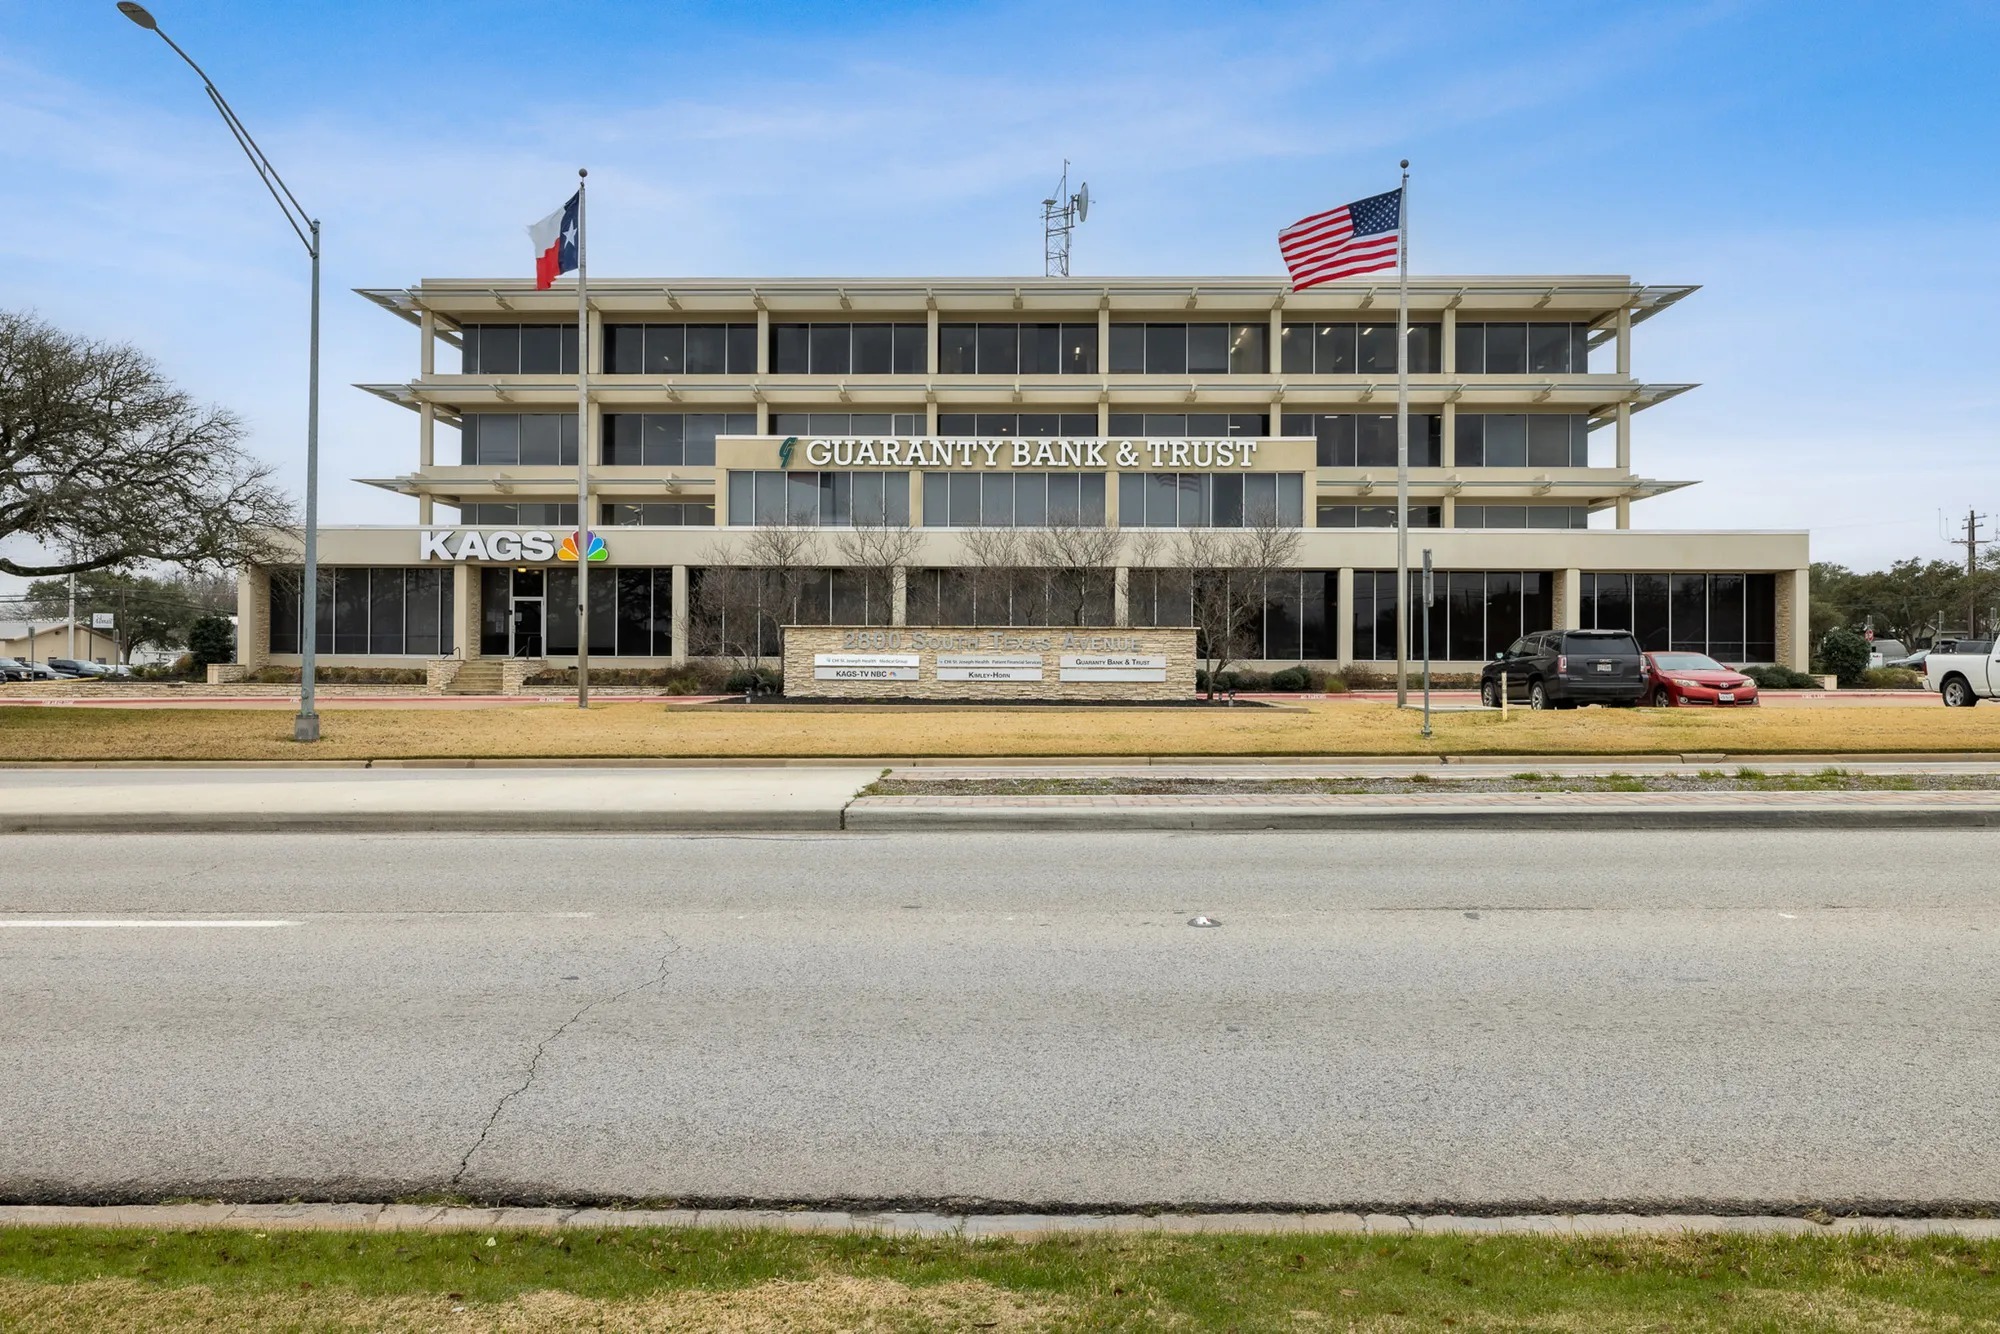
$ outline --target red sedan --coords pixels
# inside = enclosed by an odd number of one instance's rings
[[[1726,667],[1706,655],[1687,652],[1648,652],[1643,655],[1647,684],[1641,699],[1655,707],[1671,707],[1681,705],[1755,706],[1758,702],[1756,682],[1740,672]]]

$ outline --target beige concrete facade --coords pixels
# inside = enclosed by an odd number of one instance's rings
[[[904,473],[916,545],[908,569],[958,569],[977,563],[975,534],[924,512],[928,473],[1101,472],[1106,524],[1121,528],[1115,619],[1125,619],[1129,572],[1170,563],[1176,530],[1138,527],[1119,507],[1127,473],[1274,474],[1301,479],[1299,569],[1323,574],[1334,611],[1313,663],[1336,666],[1355,660],[1355,574],[1394,568],[1394,529],[1319,526],[1322,508],[1394,506],[1395,468],[1328,463],[1323,443],[1285,429],[1303,418],[1395,412],[1395,372],[1285,369],[1287,331],[1395,321],[1395,282],[1347,281],[1296,294],[1275,278],[593,280],[593,361],[604,355],[604,328],[725,324],[755,331],[754,357],[725,374],[591,372],[591,418],[578,432],[592,456],[590,506],[610,556],[590,577],[632,566],[671,570],[674,659],[687,653],[690,571],[746,560],[754,528],[730,525],[732,501],[754,472]],[[1436,508],[1443,526],[1410,530],[1411,565],[1427,547],[1440,571],[1532,572],[1545,584],[1551,625],[1578,624],[1588,580],[1598,574],[1751,574],[1775,583],[1774,658],[1803,668],[1807,654],[1801,592],[1810,560],[1805,532],[1646,530],[1644,500],[1689,483],[1646,454],[1636,416],[1692,387],[1637,379],[1634,330],[1693,291],[1589,275],[1411,279],[1410,322],[1435,328],[1435,368],[1410,374],[1410,412],[1440,417],[1438,460],[1410,471],[1411,504]],[[574,465],[464,462],[457,429],[480,413],[575,412],[575,374],[464,372],[454,343],[495,326],[575,326],[575,290],[536,293],[528,282],[449,280],[362,294],[410,323],[419,340],[415,379],[362,387],[412,409],[415,469],[368,482],[414,499],[411,527],[336,527],[321,531],[321,564],[421,567],[424,528],[491,535],[558,529],[550,523],[458,524],[462,505],[575,505]],[[941,331],[968,323],[1096,327],[1093,368],[998,375],[942,371]],[[838,323],[899,325],[921,330],[922,370],[869,374],[774,373],[773,329]],[[1116,326],[1141,323],[1261,329],[1262,363],[1186,374],[1110,370]],[[1588,454],[1566,466],[1492,466],[1459,457],[1458,426],[1466,414],[1583,418]],[[740,413],[754,429],[719,432],[710,463],[604,464],[606,414]],[[1458,366],[1461,329],[1570,324],[1592,349],[1584,370],[1487,373]],[[940,418],[1027,413],[1096,421],[1096,434],[939,437]],[[1255,414],[1265,419],[1259,435],[1111,433],[1121,414]],[[896,432],[796,432],[787,468],[773,423],[791,414],[890,414],[911,424]],[[481,652],[478,559],[450,562],[457,657]],[[1489,506],[1587,509],[1591,527],[1468,527],[1456,522]],[[712,506],[712,524],[608,526],[594,511],[615,505]],[[268,639],[268,593],[255,571],[245,585],[240,654],[255,663]],[[840,530],[827,527],[817,541],[832,566]],[[380,655],[333,655],[320,645],[324,662],[384,661]],[[894,622],[905,620],[904,580],[898,577]]]

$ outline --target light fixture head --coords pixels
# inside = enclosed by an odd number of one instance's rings
[[[158,27],[157,21],[145,7],[131,0],[118,0],[117,9],[133,22],[144,29],[157,31]]]

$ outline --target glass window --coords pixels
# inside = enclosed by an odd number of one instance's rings
[[[926,374],[928,330],[926,324],[895,324],[893,330],[892,372],[898,374]]]
[[[1073,374],[1096,374],[1098,370],[1098,328],[1093,324],[1066,324],[1061,326],[1062,348],[1061,372]]]
[[[949,473],[932,471],[923,473],[923,521],[926,526],[947,526],[949,521]]]
[[[1411,373],[1437,373],[1440,369],[1441,325],[1424,323],[1409,325],[1409,369]]]
[[[1527,419],[1521,414],[1487,414],[1485,418],[1485,467],[1527,467]]]
[[[978,373],[983,375],[1004,374],[1017,374],[1020,369],[1019,332],[1017,326],[1009,324],[981,324],[977,328]]]
[[[561,373],[561,341],[557,325],[525,325],[520,330],[521,373],[554,375]]]
[[[981,475],[981,505],[980,524],[986,527],[1008,527],[1014,525],[1014,474],[996,472]]]
[[[1386,467],[1393,468],[1397,463],[1396,419],[1393,415],[1370,414],[1356,417],[1356,466],[1378,468]]]
[[[1460,413],[1455,418],[1455,467],[1484,467],[1484,419],[1483,415]]]
[[[950,526],[970,528],[979,526],[982,510],[980,478],[978,473],[949,473],[950,489],[948,516]]]
[[[1317,325],[1315,338],[1316,348],[1314,370],[1319,374],[1351,374],[1356,372],[1356,325],[1350,323]]]
[[[1048,473],[1018,473],[1014,475],[1014,522],[1017,526],[1034,527],[1046,525],[1048,515]]]
[[[1280,473],[1276,475],[1277,495],[1277,522],[1284,526],[1297,527],[1303,524],[1303,475],[1296,473]]]
[[[1145,413],[1143,417],[1143,436],[1155,438],[1174,438],[1187,436],[1187,420],[1185,414],[1167,413]]]
[[[893,360],[892,348],[893,338],[893,327],[887,324],[855,324],[852,333],[852,372],[856,374],[891,374]]]
[[[337,654],[365,654],[369,652],[368,588],[369,570],[364,567],[334,569],[331,605],[332,626],[320,626],[321,631],[331,630],[330,636],[322,632],[320,639],[322,646]],[[322,600],[323,610],[328,604]]]
[[[603,424],[602,463],[611,466],[636,466],[643,462],[641,441],[643,422],[641,414],[604,414]]]
[[[1486,604],[1486,575],[1481,572],[1451,571],[1443,579],[1433,581],[1445,585],[1439,591],[1445,595],[1437,601],[1447,606],[1448,620],[1444,637],[1446,659],[1476,661],[1485,659]],[[1519,634],[1518,613],[1516,608],[1516,621],[1500,641],[1504,645]],[[1433,625],[1432,654],[1437,654],[1440,645]]]
[[[1216,476],[1211,498],[1211,523],[1217,527],[1242,527],[1244,522],[1244,475],[1240,473],[1223,473]]]
[[[1195,324],[1187,326],[1186,343],[1186,369],[1191,373],[1225,373],[1230,369],[1229,326],[1221,324]]]
[[[459,331],[459,346],[461,358],[461,374],[476,374],[479,369],[479,325],[465,325]],[[274,647],[271,651],[276,652],[292,650],[280,650]]]
[[[1289,374],[1311,374],[1314,369],[1313,340],[1315,327],[1311,325],[1286,323],[1281,326],[1280,342],[1281,346],[1280,371]]]
[[[1145,478],[1144,525],[1150,527],[1174,527],[1178,521],[1178,503],[1177,478],[1174,474],[1154,472],[1140,475]]]
[[[637,374],[643,370],[643,325],[630,325],[606,324],[603,328],[605,344],[601,362],[608,374]]]
[[[1147,475],[1139,472],[1124,472],[1119,475],[1119,519],[1121,527],[1137,528],[1146,526],[1146,505]]]
[[[975,433],[980,436],[1012,436],[1016,433],[1018,425],[1018,415],[1010,413],[981,413],[975,415]]]
[[[1706,650],[1711,656],[1727,662],[1743,663],[1746,659],[1745,616],[1745,576],[1738,574],[1710,574],[1708,578],[1708,641]]]
[[[1642,650],[1656,651],[1669,649],[1669,597],[1667,576],[1660,574],[1635,574],[1632,578],[1633,587],[1632,628]]]
[[[727,327],[727,369],[730,374],[756,374],[757,349],[756,328],[755,324],[732,324]]]
[[[1485,325],[1477,323],[1459,323],[1456,328],[1455,366],[1454,374],[1483,374],[1485,369]]]
[[[513,465],[519,462],[520,418],[516,413],[481,414],[478,418],[477,441],[479,463],[486,465]]]
[[[1019,327],[1019,369],[1021,374],[1055,374],[1060,372],[1062,340],[1061,326],[1054,324],[1024,324]]]
[[[1070,474],[1078,479],[1077,522],[1087,525],[1102,526],[1106,520],[1105,493],[1105,474],[1093,472],[1080,474]],[[1054,487],[1051,483],[1051,507],[1054,512]]]
[[[1528,326],[1528,342],[1529,372],[1534,373],[1567,373],[1569,369],[1569,325],[1537,323]]]
[[[1485,374],[1518,374],[1526,373],[1526,324],[1486,324],[1485,329],[1486,352],[1485,359]]]
[[[559,464],[561,453],[561,434],[559,417],[555,414],[530,413],[520,415],[520,463],[525,466],[555,466]]]
[[[684,464],[691,466],[714,466],[716,459],[715,444],[717,437],[725,428],[724,414],[684,414],[683,419]]]
[[[809,366],[808,333],[810,326],[802,324],[772,324],[771,329],[771,347],[770,366],[773,374],[806,374]]]
[[[687,355],[688,330],[686,326],[675,324],[652,324],[644,327],[644,361],[646,374],[683,374],[688,370]]]
[[[404,650],[404,570],[400,568],[377,568],[361,572],[368,578],[368,652],[380,654],[401,654]]]
[[[1250,527],[1280,523],[1276,478],[1275,474],[1261,473],[1244,474],[1243,525]]]
[[[939,374],[975,374],[977,362],[977,339],[976,326],[969,324],[941,324],[939,328]]]
[[[816,324],[809,327],[809,357],[810,373],[842,375],[852,373],[850,326],[839,324]]]
[[[1568,326],[1570,337],[1570,369],[1572,373],[1581,374],[1589,373],[1589,327],[1581,323],[1573,323]]]
[[[479,339],[479,369],[482,374],[512,374],[520,372],[520,327],[513,325],[492,325],[482,327]]]
[[[1669,577],[1670,601],[1670,631],[1669,646],[1673,651],[1706,652],[1708,636],[1708,607],[1707,576],[1699,574],[1676,574]]]
[[[645,414],[642,419],[641,462],[646,466],[681,466],[684,461],[684,431],[682,418],[676,414]]]
[[[1527,455],[1527,466],[1541,468],[1564,468],[1570,465],[1570,417],[1547,414],[1535,414],[1527,417],[1528,440]]]
[[[1111,324],[1110,329],[1109,374],[1143,373],[1146,368],[1146,326],[1137,324]]]
[[[1356,367],[1361,374],[1381,374],[1394,373],[1397,369],[1396,344],[1396,325],[1390,322],[1358,326]]]
[[[1744,660],[1748,662],[1773,662],[1777,655],[1776,624],[1776,576],[1768,573],[1752,573],[1745,576],[1745,616],[1746,638]]]
[[[1268,324],[1238,324],[1229,328],[1228,372],[1244,374],[1262,374],[1268,372]]]
[[[714,375],[727,373],[727,351],[725,327],[720,325],[686,325],[686,356],[685,373],[693,375]]]
[[[1145,328],[1145,369],[1148,374],[1184,374],[1189,370],[1188,355],[1188,326],[1181,324],[1147,324]]]
[[[558,326],[560,348],[559,373],[567,375],[575,375],[578,369],[578,331],[575,325]]]
[[[836,517],[835,522],[877,525],[887,522],[888,516],[885,506],[885,474],[877,472],[860,472],[844,476],[851,477],[851,493],[846,514]],[[897,476],[907,488],[907,474],[899,473]]]

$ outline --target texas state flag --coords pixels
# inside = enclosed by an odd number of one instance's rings
[[[538,290],[550,288],[558,275],[576,270],[578,266],[578,228],[580,205],[580,191],[561,208],[528,228],[535,252],[536,286]]]

